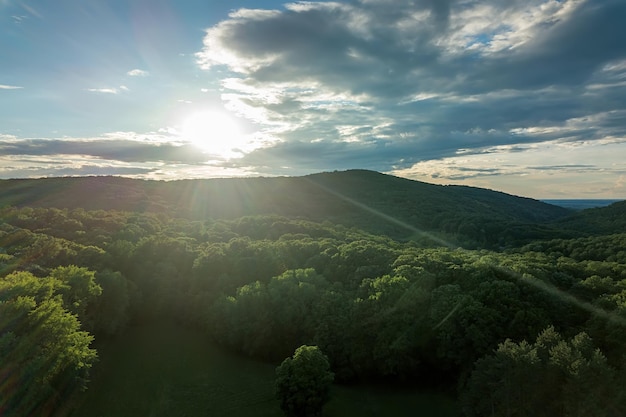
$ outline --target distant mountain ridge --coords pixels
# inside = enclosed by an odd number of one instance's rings
[[[496,191],[464,186],[440,186],[365,170],[350,170],[315,174],[299,177],[273,177],[184,180],[167,182],[130,179],[118,177],[80,177],[0,180],[0,201],[2,205],[98,210],[147,211],[201,220],[210,219],[230,219],[252,215],[275,215],[319,221],[329,221],[400,239],[416,239],[421,231],[437,233],[457,243],[472,246],[506,245],[513,239],[533,239],[544,237],[568,237],[567,233],[549,226],[557,221],[562,221],[572,214],[571,210],[528,198],[519,197]]]
[[[555,205],[562,207],[576,210],[580,210],[592,208],[605,207],[624,200],[620,199],[541,199],[540,201],[550,204]]]

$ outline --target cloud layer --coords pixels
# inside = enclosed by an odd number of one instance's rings
[[[481,154],[499,145],[499,152],[520,152],[526,148],[514,145],[560,141],[566,147],[599,140],[626,141],[626,33],[621,22],[626,21],[626,4],[622,1],[426,1],[397,2],[381,0],[363,0],[349,3],[309,2],[287,4],[284,10],[240,10],[207,31],[203,50],[197,55],[201,65],[209,71],[225,67],[232,75],[222,80],[227,107],[256,120],[267,133],[279,140],[274,146],[253,152],[238,162],[244,165],[299,166],[314,169],[361,166],[400,173],[423,161],[452,157],[458,154]]]
[[[79,117],[95,114],[101,128],[109,113],[135,127],[133,118],[147,120],[146,133],[120,132],[49,140],[0,134],[0,177],[106,173],[151,178],[168,178],[245,175],[296,175],[333,169],[366,168],[432,182],[476,185],[534,197],[571,196],[626,198],[626,30],[626,3],[622,0],[348,0],[340,2],[294,2],[276,8],[238,9],[206,29],[201,50],[187,57],[197,73],[170,66],[132,62],[113,75],[97,70],[102,77],[81,88],[72,109]],[[211,108],[219,98],[227,110],[237,116],[251,146],[229,157],[210,155],[193,147],[164,116],[170,110],[181,120],[212,94],[217,98],[206,105]],[[6,79],[0,86],[0,95],[35,94],[29,84],[21,91],[1,91],[19,88]]]

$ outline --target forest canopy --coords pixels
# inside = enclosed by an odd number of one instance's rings
[[[352,225],[272,214],[198,219],[161,212],[8,206],[0,210],[0,347],[2,416],[51,415],[88,384],[89,372],[98,357],[92,341],[121,334],[126,327],[168,319],[197,330],[229,350],[278,364],[303,345],[317,347],[326,358],[337,383],[383,380],[456,391],[467,416],[507,415],[584,415],[608,416],[626,408],[626,397],[616,387],[625,386],[626,338],[626,229],[595,234],[572,227],[568,232],[529,241],[527,231],[509,228],[506,247],[475,247],[477,240],[466,248],[438,243],[448,236],[444,230],[436,239],[393,237],[381,232],[387,225],[363,230]],[[578,225],[587,214],[560,221]],[[527,226],[551,229],[546,222]],[[609,221],[618,224],[614,213]]]

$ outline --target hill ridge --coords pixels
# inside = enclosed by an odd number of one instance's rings
[[[571,214],[570,210],[532,199],[476,187],[432,184],[367,170],[348,170],[346,171],[323,172],[297,177],[276,177],[189,179],[170,181],[146,180],[107,176],[6,180],[0,181],[0,204],[4,205],[96,210],[147,211],[200,220],[213,219],[229,219],[252,215],[275,215],[319,221],[329,221],[400,239],[412,239],[416,230],[436,232],[465,244],[487,246],[502,245],[512,230],[516,233],[529,224],[534,226],[533,238],[546,224],[565,218]]]

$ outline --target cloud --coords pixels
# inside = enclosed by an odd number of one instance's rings
[[[120,85],[119,87],[115,87],[95,88],[89,88],[84,90],[86,91],[96,93],[105,94],[109,94],[116,95],[121,93],[131,91],[128,87],[124,85]]]
[[[420,162],[454,157],[459,154],[481,154],[496,146],[512,146],[520,153],[531,152],[525,145],[561,140],[581,144],[626,137],[626,35],[622,23],[626,17],[626,3],[620,0],[577,0],[483,1],[479,2],[426,0],[407,2],[380,0],[362,0],[349,2],[300,2],[287,4],[280,10],[240,9],[206,31],[203,50],[196,54],[200,68],[221,75],[222,98],[227,108],[253,121],[264,135],[275,140],[231,163],[255,167],[270,174],[284,165],[306,169],[340,169],[354,166],[389,171],[408,169]]]
[[[118,94],[120,90],[116,88],[88,88],[90,89],[86,89],[86,91],[98,93],[109,94]]]
[[[171,164],[183,163],[188,164],[202,164],[209,158],[192,145],[174,141],[178,139],[159,135],[141,135],[131,132],[117,132],[94,138],[32,139],[18,139],[8,136],[0,137],[0,154],[8,156],[33,156],[70,155],[122,162],[159,162]]]
[[[205,153],[188,143],[182,142],[177,134],[164,132],[160,133],[140,134],[133,132],[112,132],[98,137],[88,138],[74,138],[68,137],[52,139],[20,138],[14,135],[0,134],[0,178],[18,178],[27,177],[34,178],[51,176],[104,175],[118,175],[137,178],[168,180],[184,178],[198,178],[261,175],[254,169],[230,166],[227,161]]]
[[[17,89],[21,89],[24,88],[20,86],[8,85],[0,84],[0,90],[10,90]]]
[[[183,178],[197,178],[258,176],[261,174],[253,170],[228,167],[221,164],[197,164],[129,161],[129,162],[104,159],[82,155],[23,155],[17,156],[0,154],[0,178],[35,178],[61,176],[114,175],[136,178],[160,180],[175,180]]]
[[[471,153],[418,162],[410,167],[391,170],[394,175],[442,184],[454,184],[471,185],[494,189],[505,189],[511,193],[538,198],[562,197],[577,198],[622,198],[626,193],[626,184],[619,179],[626,175],[626,164],[622,156],[626,148],[626,140],[617,141],[605,139],[585,144],[563,140],[556,140],[534,143],[488,147],[481,150],[475,149]]]
[[[150,75],[148,71],[143,70],[139,69],[134,69],[127,72],[127,75],[135,77],[145,77]]]
[[[165,130],[162,138],[119,132],[94,138],[63,138],[49,142],[39,139],[14,139],[0,135],[0,154],[7,158],[27,158],[31,162],[83,157],[92,163],[147,169],[136,176],[167,178],[183,175],[219,176],[250,174],[304,174],[316,171],[364,167],[417,179],[479,185],[530,195],[549,194],[550,186],[556,193],[579,192],[586,183],[589,193],[626,193],[623,188],[624,166],[618,157],[626,153],[626,37],[626,3],[622,0],[410,0],[295,1],[269,9],[238,9],[205,31],[202,49],[194,55],[208,82],[200,86],[196,72],[187,89],[160,99],[158,87],[144,97],[129,78],[151,75],[126,63],[125,81],[105,82],[87,92],[123,96],[130,107],[149,97],[156,104],[150,117],[151,129],[158,130],[158,120],[167,119],[164,101],[185,112],[218,94],[225,108],[236,115],[257,146],[243,151],[240,158],[204,160],[208,157]],[[100,100],[94,114],[107,113],[106,100]],[[121,118],[150,119],[130,111]],[[193,105],[175,103],[177,98],[193,101]],[[183,86],[182,75],[171,85]],[[136,129],[133,119],[123,129]]]
[[[28,159],[12,160],[5,157],[0,157],[0,178],[34,178],[66,176],[116,175],[120,176],[141,177],[147,176],[157,171],[157,169],[153,168],[115,166],[109,163],[88,161],[84,160],[64,161],[52,159],[44,160],[39,159],[30,161]]]
[[[22,15],[12,15],[11,17],[12,19],[15,24],[21,24],[24,20],[28,18],[28,16]]]

